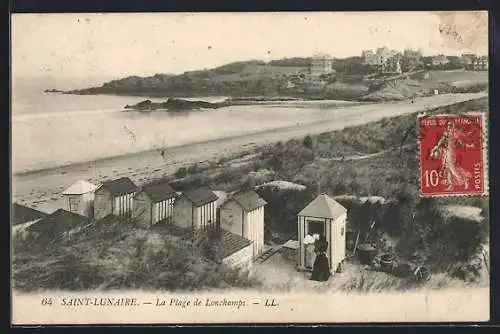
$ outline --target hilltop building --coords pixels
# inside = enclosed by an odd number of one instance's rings
[[[401,54],[397,54],[387,59],[380,67],[380,71],[383,73],[395,73],[399,74],[402,73],[401,58]]]
[[[473,53],[465,53],[461,55],[461,61],[465,68],[466,69],[473,69],[473,64],[474,60],[478,57]]]
[[[489,65],[488,56],[483,56],[474,58],[472,63],[473,69],[476,71],[488,71],[489,67]]]
[[[363,49],[362,54],[363,63],[369,65],[376,65],[377,63],[377,61],[375,53],[371,50],[364,50]]]
[[[93,219],[94,211],[94,191],[99,187],[89,182],[84,180],[79,180],[72,185],[68,188],[62,193],[67,200],[67,210],[70,212],[85,216]]]
[[[327,254],[330,264],[330,270],[333,275],[344,261],[346,254],[346,229],[347,209],[326,194],[321,194],[306,206],[298,215],[298,266],[299,270],[312,270],[315,258],[313,242],[322,236],[326,237],[328,244]]]
[[[245,191],[232,196],[220,207],[220,227],[224,229],[251,241],[253,250],[252,255],[255,260],[263,251],[264,247],[264,208],[267,202],[261,198],[258,194],[253,191]]]
[[[102,185],[95,190],[94,201],[94,217],[97,219],[101,219],[109,215],[112,215],[120,217],[130,217],[133,209],[134,198],[138,188],[128,177],[123,177],[118,179],[104,182]]]
[[[155,224],[162,222],[169,221],[173,218],[174,204],[177,194],[175,190],[170,185],[166,180],[161,180],[143,186],[137,193],[134,198],[133,216],[139,224],[145,227],[149,227]]]
[[[446,64],[450,62],[446,56],[442,54],[432,57],[432,65],[435,66],[441,66]]]
[[[333,58],[329,55],[320,53],[315,55],[314,55],[311,61],[310,73],[312,77],[316,77],[320,76],[324,74],[328,74],[333,72]]]

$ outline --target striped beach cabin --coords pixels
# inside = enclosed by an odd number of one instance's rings
[[[264,207],[268,203],[255,192],[250,190],[234,194],[220,207],[220,224],[221,228],[238,235],[251,241],[253,250],[253,258],[257,257],[263,252],[264,246]]]
[[[168,222],[173,218],[174,204],[177,194],[175,190],[170,185],[168,181],[162,180],[145,185],[139,190],[134,198],[134,211],[133,216],[139,224],[145,227],[149,227],[160,222]]]
[[[107,181],[102,184],[95,190],[94,201],[94,218],[101,219],[107,216],[112,215],[119,217],[131,217],[133,208],[134,198],[138,188],[128,177],[123,177],[118,179]]]
[[[203,231],[208,230],[212,230],[216,228],[216,220],[217,214],[216,207],[217,195],[212,190],[207,187],[202,187],[197,189],[183,191],[178,199],[176,199],[174,206],[174,222],[179,226],[185,228],[199,229]]]

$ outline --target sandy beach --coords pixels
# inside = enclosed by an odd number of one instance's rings
[[[128,176],[139,185],[164,175],[172,173],[180,167],[202,161],[212,160],[273,142],[299,138],[309,134],[317,134],[375,121],[385,117],[391,117],[421,111],[487,96],[487,93],[473,93],[469,94],[447,94],[415,99],[413,103],[409,101],[361,105],[345,107],[332,113],[327,120],[307,122],[300,122],[295,125],[237,136],[174,147],[166,148],[164,157],[156,150],[114,157],[83,163],[14,175],[12,179],[13,200],[39,209],[43,211],[51,212],[59,207],[64,207],[60,193],[77,180],[85,179],[95,183],[101,182],[106,179]]]

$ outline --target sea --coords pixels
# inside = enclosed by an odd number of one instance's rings
[[[218,109],[173,113],[161,112],[144,113],[123,110],[125,105],[137,103],[147,98],[140,97],[105,95],[74,95],[54,93],[44,93],[45,89],[59,89],[64,90],[87,87],[93,85],[77,79],[53,81],[29,78],[17,78],[12,81],[11,121],[12,151],[12,172],[17,173],[33,171],[127,154],[171,147],[292,126],[319,121],[327,118],[336,107],[341,107],[349,103],[344,101],[330,101],[329,109],[315,103],[295,103],[279,102],[262,105],[234,106]],[[226,97],[208,96],[195,99],[213,102],[224,100]],[[166,98],[148,98],[155,102],[166,101]]]

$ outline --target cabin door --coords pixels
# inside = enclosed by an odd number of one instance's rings
[[[325,236],[326,230],[325,226],[325,222],[321,220],[308,219],[306,222],[306,235],[313,237],[316,235],[318,236]],[[305,245],[305,267],[311,269],[313,268],[315,259],[316,259],[315,247],[314,243],[310,243]]]

